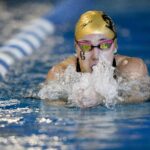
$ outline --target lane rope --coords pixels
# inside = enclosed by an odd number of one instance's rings
[[[53,24],[49,21],[45,19],[42,18],[38,19],[37,19],[30,22],[29,25],[25,26],[26,27],[21,28],[21,32],[13,37],[13,38],[5,43],[0,49],[0,73],[4,78],[5,76],[9,70],[10,66],[14,64],[17,60],[21,60],[27,56],[30,56],[33,52],[38,50],[42,43],[46,38],[48,36],[54,33],[55,29]]]

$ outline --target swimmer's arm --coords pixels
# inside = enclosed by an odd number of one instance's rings
[[[120,73],[120,74],[128,79],[139,79],[147,75],[148,75],[148,70],[146,65],[142,59],[133,57],[121,56],[120,55],[117,59],[118,61],[117,68]]]
[[[69,57],[63,61],[56,65],[51,68],[48,73],[46,79],[46,81],[53,80],[57,80],[58,79],[57,74],[59,76],[63,75],[64,72],[69,65],[71,65],[75,67],[76,67],[76,56],[73,56]]]

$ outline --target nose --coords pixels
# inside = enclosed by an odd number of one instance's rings
[[[92,55],[92,60],[94,61],[98,61],[99,60],[99,56],[100,50],[97,48],[95,48],[91,51],[93,52]]]

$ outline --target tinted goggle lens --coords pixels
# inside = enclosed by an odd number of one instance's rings
[[[102,50],[106,50],[110,48],[113,42],[113,40],[108,40],[110,41],[105,41],[100,44],[97,46],[92,46],[94,45],[80,43],[78,42],[79,45],[82,50],[82,51],[87,52],[91,51],[94,47],[97,47]]]
[[[80,44],[80,49],[81,47],[82,51],[87,52],[91,50],[92,49],[92,45],[82,44],[81,46]]]
[[[101,43],[99,46],[99,47],[101,50],[105,50],[110,48],[112,44],[112,42],[103,42],[105,43]]]

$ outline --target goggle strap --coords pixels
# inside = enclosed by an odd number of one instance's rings
[[[114,49],[116,50],[112,53],[115,54],[117,53],[117,49]]]

